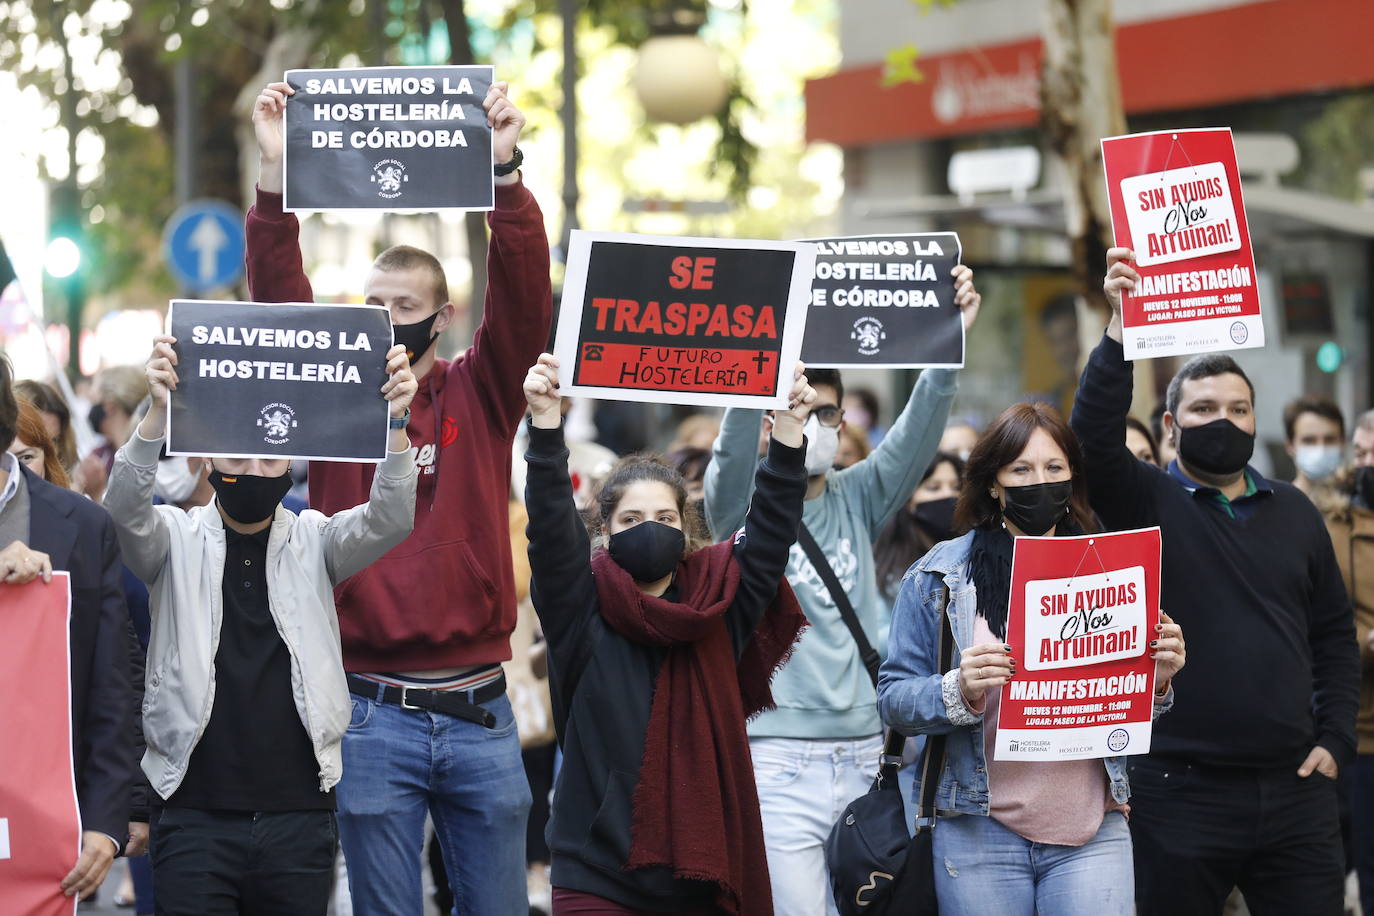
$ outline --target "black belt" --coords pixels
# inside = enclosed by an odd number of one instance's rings
[[[432,690],[423,688],[391,686],[353,674],[348,674],[349,689],[352,694],[384,703],[400,706],[407,709],[429,710],[464,719],[491,728],[495,727],[496,721],[494,714],[480,706],[505,694],[507,684],[503,671],[494,682],[469,690]]]

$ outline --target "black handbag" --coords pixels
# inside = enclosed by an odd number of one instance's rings
[[[834,826],[825,845],[833,896],[841,916],[936,916],[938,909],[934,884],[932,834],[935,821],[935,797],[944,762],[946,735],[928,736],[921,764],[921,803],[917,813],[915,836],[909,834],[897,773],[901,765],[905,736],[891,729],[886,736],[878,774],[868,793],[850,803]],[[851,603],[816,541],[803,524],[798,540],[825,584],[857,645],[876,689],[879,657],[864,633]],[[938,671],[945,671],[953,656],[953,635],[943,607]]]

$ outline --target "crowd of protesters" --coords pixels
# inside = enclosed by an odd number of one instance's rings
[[[1254,914],[1341,914],[1346,872],[1357,872],[1366,913],[1374,913],[1374,677],[1361,674],[1374,661],[1374,410],[1352,425],[1324,398],[1263,405],[1239,362],[1218,353],[1188,360],[1175,375],[1159,410],[1132,402],[1133,374],[1121,346],[1120,299],[1139,279],[1124,248],[1106,253],[1110,324],[1083,369],[1068,419],[1047,403],[1014,403],[984,427],[951,416],[958,370],[926,369],[888,424],[872,391],[848,390],[838,370],[796,368],[786,410],[697,414],[681,425],[667,457],[619,454],[560,389],[559,360],[543,351],[552,319],[548,242],[540,209],[517,171],[497,177],[484,316],[471,347],[449,360],[435,351],[455,312],[438,259],[404,245],[382,252],[363,281],[363,300],[389,309],[397,345],[386,355],[391,434],[382,464],[309,462],[308,505],[293,504],[287,460],[164,457],[167,402],[179,379],[174,338],[158,336],[145,366],[103,371],[86,410],[47,384],[0,377],[0,586],[70,572],[73,747],[83,844],[60,891],[88,898],[120,857],[143,857],[137,913],[291,913],[421,914],[430,870],[444,911],[475,916],[665,913],[818,916],[835,913],[824,843],[837,818],[875,779],[885,730],[950,737],[938,781],[934,876],[944,914],[1218,914],[1235,888]],[[1150,755],[1049,763],[994,760],[999,689],[1018,673],[1006,630],[1013,539],[1154,527],[1162,528],[1162,614],[1148,650],[1155,664],[1154,738]],[[247,216],[248,284],[258,302],[312,302],[295,216],[282,210],[282,116],[292,90],[273,82],[258,96],[253,117],[261,160],[256,203]],[[1252,464],[1257,411],[1282,412],[1294,483],[1266,479]],[[497,82],[485,100],[497,163],[514,159],[524,117]],[[967,266],[954,268],[955,302],[971,334],[982,302]],[[74,428],[86,422],[103,444],[79,455]],[[942,670],[937,649],[947,622],[958,656]],[[867,666],[850,617],[883,662]]]

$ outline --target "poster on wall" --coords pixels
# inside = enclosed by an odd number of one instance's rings
[[[1101,146],[1116,246],[1133,249],[1141,282],[1136,292],[1123,294],[1123,344],[1127,360],[1264,346],[1264,334],[1256,272],[1232,134],[1230,128],[1160,131],[1102,139]]]
[[[564,395],[703,406],[785,408],[803,338],[816,248],[808,243],[672,237],[577,231],[572,236],[555,343]]]
[[[1151,742],[1155,664],[1148,647],[1159,619],[1161,545],[1159,527],[1132,531],[1067,537],[1021,537],[1015,538],[1006,636],[1020,670],[1000,691],[995,754],[996,760],[1075,760],[1148,753]]]

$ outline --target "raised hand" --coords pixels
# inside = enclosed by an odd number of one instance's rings
[[[802,430],[810,414],[817,395],[804,374],[805,368],[803,363],[798,361],[794,369],[794,381],[789,394],[789,406],[787,410],[776,412],[773,418],[772,436],[782,444],[793,448],[800,447],[803,442]]]
[[[268,84],[260,93],[253,106],[252,119],[259,150],[260,162],[259,186],[265,191],[280,193],[282,189],[282,161],[284,149],[284,112],[287,100],[295,91],[286,82],[274,82]]]
[[[512,158],[521,132],[526,122],[525,116],[509,99],[507,95],[509,83],[503,81],[493,83],[483,103],[483,107],[487,114],[488,124],[492,129],[493,161],[498,164],[507,162]]]
[[[561,426],[561,398],[558,373],[559,361],[553,354],[545,353],[540,355],[536,364],[530,368],[524,383],[523,388],[532,416],[532,425],[538,428],[552,429]]]
[[[175,367],[179,361],[173,347],[177,339],[167,335],[160,335],[155,338],[153,350],[145,366],[145,373],[154,405],[167,408],[170,390],[175,390],[179,380]]]
[[[965,331],[970,330],[977,318],[981,304],[981,295],[976,289],[973,283],[973,273],[972,269],[962,264],[958,264],[952,269],[951,273],[954,278],[955,290],[954,302],[961,311],[961,315]]]
[[[1122,292],[1134,292],[1141,278],[1132,265],[1135,259],[1134,252],[1130,249],[1122,247],[1112,247],[1107,252],[1107,270],[1104,278],[1103,291],[1112,310],[1112,316],[1107,333],[1116,341],[1122,341],[1121,326]]]
[[[418,389],[418,383],[414,375],[403,344],[396,344],[387,351],[387,365],[388,381],[381,387],[381,392],[390,403],[390,417],[401,417],[405,415],[414,396]]]

